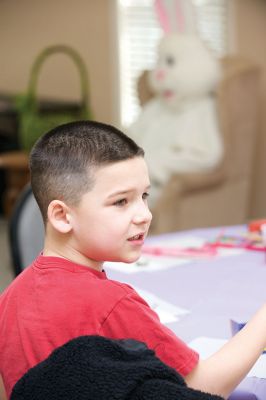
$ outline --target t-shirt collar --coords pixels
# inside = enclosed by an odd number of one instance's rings
[[[101,279],[107,279],[107,277],[105,271],[99,271],[87,266],[80,264],[78,264],[70,260],[64,258],[53,256],[45,256],[41,253],[36,259],[33,264],[34,267],[41,269],[54,268],[58,268],[66,270],[70,272],[77,273],[90,273],[96,276]]]

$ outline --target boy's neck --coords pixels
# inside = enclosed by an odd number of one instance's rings
[[[98,271],[103,271],[103,263],[95,260],[91,260],[81,253],[75,250],[71,245],[71,235],[67,234],[60,234],[50,231],[48,235],[46,230],[45,244],[44,242],[43,256],[47,256],[56,257],[62,258],[75,263],[94,269]]]

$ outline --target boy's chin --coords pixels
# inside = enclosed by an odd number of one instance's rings
[[[123,254],[119,254],[113,255],[109,258],[105,260],[107,261],[112,262],[119,262],[129,264],[133,263],[137,261],[138,261],[141,256],[141,251],[138,251],[134,252],[128,252]]]
[[[129,264],[133,263],[139,260],[139,259],[141,255],[141,254],[138,255],[125,257],[119,262],[121,262]]]

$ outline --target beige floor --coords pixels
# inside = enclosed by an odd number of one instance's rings
[[[8,237],[8,225],[6,220],[2,218],[0,218],[0,293],[4,290],[14,277],[13,272],[11,267],[11,263],[9,250]]]

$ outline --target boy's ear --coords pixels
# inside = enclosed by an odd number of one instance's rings
[[[71,231],[72,227],[70,223],[69,212],[70,211],[68,206],[62,201],[58,200],[52,200],[48,207],[47,213],[48,219],[50,223],[54,228],[56,230],[61,233],[67,233]]]

